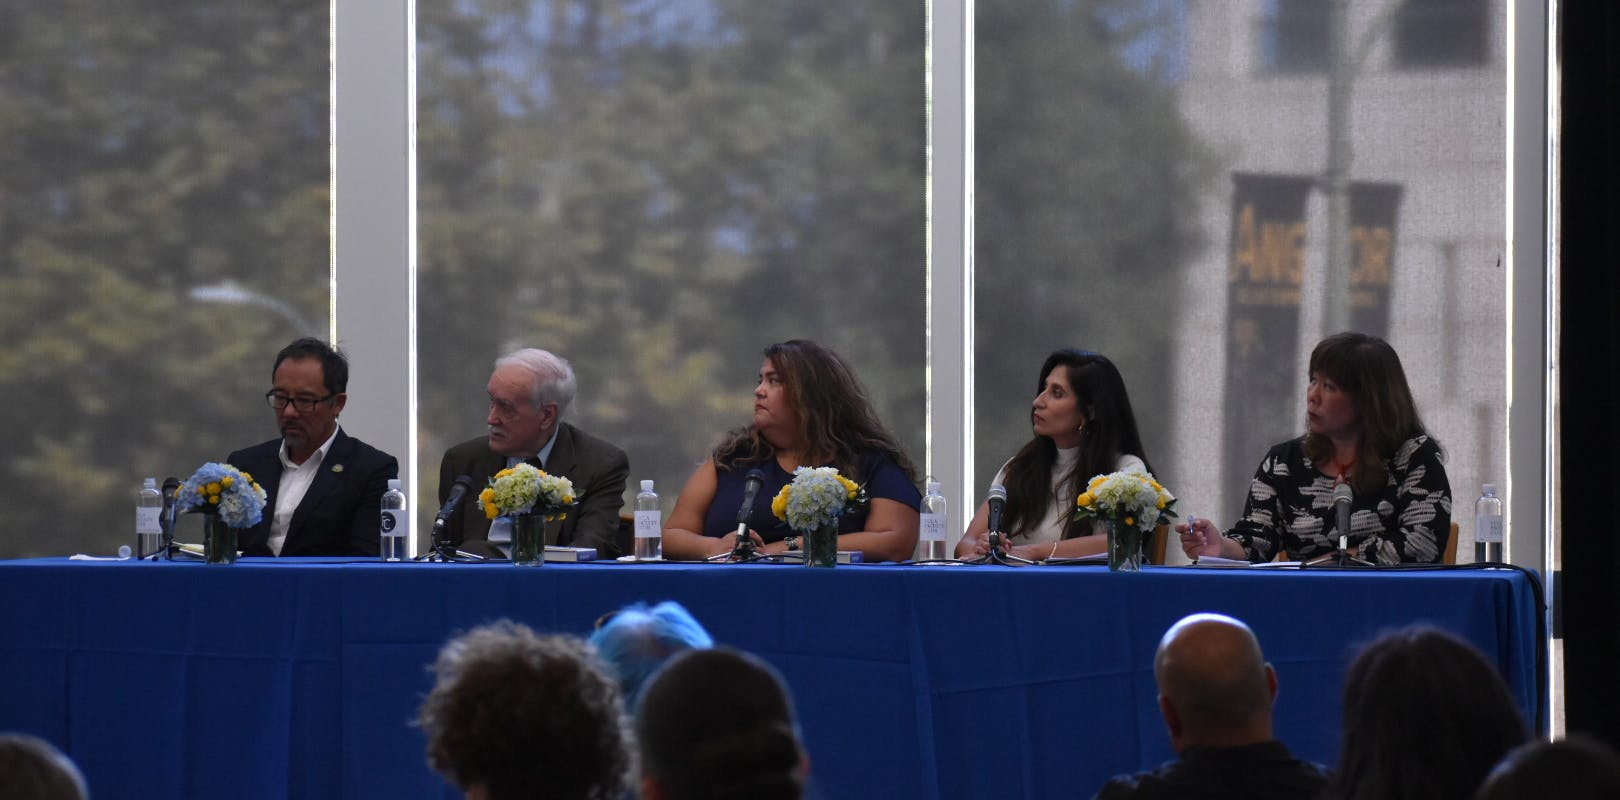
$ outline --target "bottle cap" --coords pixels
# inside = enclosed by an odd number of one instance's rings
[[[939,481],[929,481],[927,484],[927,494],[938,494],[941,490],[941,485]]]
[[[143,488],[156,488],[157,482],[155,477],[145,477],[143,484]]]
[[[389,491],[395,491],[400,490],[401,483],[399,479],[396,478],[392,479],[388,479],[387,485]]]
[[[1490,483],[1483,484],[1482,492],[1485,494],[1495,494],[1497,491],[1497,485]]]
[[[643,492],[650,492],[654,491],[654,480],[640,480],[640,490]]]

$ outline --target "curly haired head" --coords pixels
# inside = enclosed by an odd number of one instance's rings
[[[540,796],[589,800],[619,798],[627,791],[631,757],[618,686],[589,644],[567,636],[540,636],[522,624],[502,620],[455,637],[443,647],[433,668],[437,682],[421,707],[419,723],[427,734],[430,765],[464,790],[480,786],[491,800]]]

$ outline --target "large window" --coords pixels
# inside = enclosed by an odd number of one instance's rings
[[[1507,173],[1505,53],[1488,54],[1496,68],[1458,76],[1394,68],[1386,4],[1351,3],[1345,31],[1325,28],[1325,2],[1190,3],[1112,2],[1045,4],[980,0],[978,5],[975,278],[977,305],[975,495],[1029,436],[1029,406],[1046,352],[1065,345],[1104,352],[1122,368],[1151,464],[1191,511],[1229,525],[1240,512],[1247,485],[1267,446],[1303,433],[1305,360],[1335,314],[1352,328],[1389,339],[1401,356],[1425,422],[1447,451],[1455,520],[1467,527],[1481,482],[1500,482],[1506,471],[1505,280],[1504,187]],[[1325,73],[1282,82],[1233,58],[1234,53],[1269,53],[1275,70],[1303,66],[1286,53],[1322,52],[1330,35],[1347,37],[1364,54],[1345,85],[1346,130],[1332,131],[1326,119],[1331,89]],[[1345,259],[1328,256],[1330,163],[1346,165]],[[1335,274],[1350,287],[1339,302],[1328,289]],[[1504,25],[1505,8],[1494,3],[1491,25]],[[1440,37],[1477,35],[1465,26]],[[1259,11],[1270,24],[1247,24]]]
[[[8,516],[0,556],[104,553],[133,540],[132,505],[141,476],[185,476],[201,463],[277,435],[272,413],[262,400],[275,351],[297,335],[325,335],[329,297],[328,19],[326,2],[247,4],[168,2],[103,3],[64,0],[50,3],[5,2],[0,37],[0,254],[0,440],[0,491]]]
[[[924,0],[494,0],[416,3],[417,224],[381,233],[417,243],[418,509],[430,508],[444,450],[481,433],[491,362],[519,346],[544,346],[572,359],[582,391],[570,418],[631,455],[634,479],[655,478],[667,504],[720,433],[746,421],[760,349],[771,341],[815,337],[846,355],[917,462],[954,470],[969,450],[973,480],[950,487],[953,512],[971,511],[993,473],[1028,437],[1028,405],[1046,352],[1064,345],[1112,355],[1124,372],[1152,464],[1185,500],[1181,508],[1230,522],[1260,447],[1299,432],[1306,353],[1325,330],[1328,274],[1345,274],[1351,324],[1388,337],[1401,352],[1421,410],[1448,452],[1457,518],[1483,483],[1507,476],[1507,296],[1540,270],[1529,226],[1506,249],[1508,218],[1541,222],[1536,175],[1516,179],[1519,209],[1508,208],[1506,42],[1520,37],[1519,70],[1540,65],[1525,38],[1507,30],[1507,2],[1349,3],[1345,31],[1315,23],[1320,5],[1292,0],[976,1],[973,40],[941,35],[927,54],[929,6]],[[128,540],[131,494],[141,477],[184,474],[203,461],[277,435],[262,395],[274,352],[297,334],[326,334],[331,306],[331,7],[8,2],[0,35],[0,491],[14,509],[2,555],[109,553]],[[972,69],[972,181],[925,177],[929,133],[964,121],[962,94],[938,80],[930,119],[926,69]],[[960,360],[971,379],[966,444],[941,434],[963,419],[933,419],[925,454],[927,382]],[[1344,88],[1348,121],[1334,136],[1326,121],[1330,81],[1303,63],[1344,35],[1358,55]],[[973,236],[928,231],[928,192],[972,206]],[[1542,430],[1520,423],[1514,430],[1515,492],[1532,492],[1541,476],[1519,459],[1541,447]],[[968,353],[934,352],[936,373],[925,371],[925,334],[971,329],[977,345]],[[943,305],[925,322],[924,289],[973,285],[973,317]],[[1347,223],[1332,223],[1323,178],[1330,162],[1346,164]],[[1517,105],[1518,163],[1539,165],[1531,101]],[[1253,264],[1298,265],[1287,286],[1237,286]],[[390,419],[361,435],[402,458],[411,429]],[[1539,373],[1536,332],[1517,328],[1513,362]],[[1468,53],[1466,70],[1407,69],[1426,53]],[[354,257],[335,265],[343,287],[366,287],[373,265]],[[1343,225],[1351,255],[1338,266],[1324,252],[1331,225]],[[343,421],[369,424],[376,397],[353,397]],[[339,242],[364,242],[338,211]],[[1513,522],[1539,536],[1539,517],[1524,511]],[[953,235],[976,245],[960,253],[939,244]],[[338,52],[339,74],[367,56]],[[1535,404],[1535,393],[1518,386],[1516,410]],[[346,341],[368,337],[362,326],[338,327]],[[936,382],[933,398],[965,390]]]
[[[668,507],[690,473],[724,431],[748,423],[763,346],[776,341],[808,337],[832,346],[854,364],[885,419],[921,463],[923,414],[924,141],[924,7],[919,0],[875,4],[858,0],[718,0],[519,3],[419,3],[420,337],[420,420],[421,492],[434,493],[439,460],[447,446],[484,432],[485,386],[494,357],[517,346],[541,346],[572,360],[581,390],[570,420],[626,449],[633,480],[655,478]]]

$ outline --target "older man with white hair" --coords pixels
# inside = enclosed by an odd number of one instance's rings
[[[616,538],[629,465],[625,451],[562,420],[577,392],[576,376],[567,361],[547,351],[529,347],[498,358],[487,388],[489,397],[488,434],[454,446],[445,453],[440,468],[439,500],[444,503],[459,475],[472,477],[472,490],[446,525],[448,541],[464,551],[504,559],[512,536],[506,519],[489,520],[473,498],[497,471],[527,461],[550,474],[570,479],[581,504],[563,520],[545,523],[545,544],[595,548],[602,559],[619,556]]]

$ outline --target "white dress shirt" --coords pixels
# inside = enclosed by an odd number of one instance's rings
[[[291,519],[307,492],[319,470],[330,447],[335,439],[338,428],[335,427],[332,435],[302,464],[294,464],[289,457],[285,440],[278,452],[283,468],[277,490],[275,510],[267,543],[273,553],[279,557],[286,538]]]

